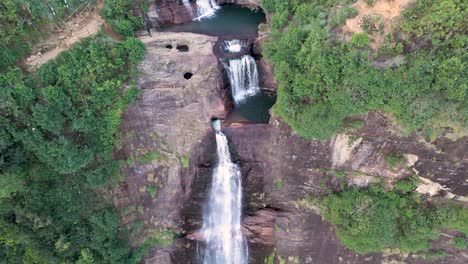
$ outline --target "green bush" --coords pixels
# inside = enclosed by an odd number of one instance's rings
[[[417,1],[413,7],[404,12],[404,18],[402,28],[407,33],[420,38],[429,37],[433,45],[441,48],[446,47],[461,48],[466,47],[466,37],[462,35],[466,33],[466,17],[468,17],[468,11],[465,0],[428,0],[426,1]]]
[[[153,199],[156,197],[157,193],[157,187],[155,186],[149,186],[148,188],[148,192],[152,200]]]
[[[137,8],[143,11],[147,10],[147,4],[145,1],[141,0],[134,1],[130,0],[106,0],[104,7],[101,11],[101,16],[106,19],[113,28],[121,35],[126,37],[133,36],[135,30],[144,26],[144,20],[139,16],[134,16],[134,9]]]
[[[406,159],[404,155],[402,153],[398,152],[392,152],[384,157],[385,161],[389,164],[390,169],[394,170],[396,168],[404,165],[406,161]]]
[[[452,240],[454,247],[459,250],[463,250],[467,248],[468,247],[468,243],[466,238],[460,237],[454,237]]]
[[[339,9],[338,10],[335,15],[331,17],[330,25],[333,27],[340,26],[344,25],[347,19],[353,18],[357,16],[358,14],[357,10],[355,8],[347,6],[344,7]]]
[[[355,47],[361,48],[366,47],[369,43],[369,37],[364,33],[355,33],[352,35],[351,42]]]

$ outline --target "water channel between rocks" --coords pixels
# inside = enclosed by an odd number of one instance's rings
[[[163,25],[162,32],[188,32],[220,37],[213,49],[219,60],[220,65],[224,70],[224,79],[228,83],[233,109],[227,119],[228,123],[236,122],[269,123],[269,110],[274,103],[274,98],[263,92],[260,86],[259,77],[259,67],[256,59],[260,58],[262,54],[253,54],[253,48],[254,42],[258,36],[258,25],[266,21],[265,14],[261,11],[233,5],[218,6],[214,0],[198,0],[194,9],[191,1],[183,1],[183,5],[195,20],[179,25]],[[196,262],[206,264],[249,264],[247,243],[241,231],[242,215],[242,177],[239,167],[232,161],[227,139],[221,129],[220,120],[215,120],[212,125],[215,131],[217,150],[217,161],[212,173],[212,179],[206,200],[203,207],[203,220],[200,232],[202,239],[197,243]],[[178,48],[179,52],[185,51]],[[190,79],[191,75],[185,78]]]
[[[227,118],[227,123],[243,122],[264,123],[268,123],[270,118],[269,111],[276,99],[262,91],[259,82],[259,71],[256,61],[252,55],[251,49],[252,43],[247,41],[243,46],[239,44],[240,50],[224,50],[218,54],[221,63],[225,70],[227,79],[229,79],[229,83],[233,105],[233,110]],[[171,24],[163,25],[161,29],[164,32],[188,32],[220,37],[226,40],[244,40],[248,39],[253,40],[258,36],[258,25],[266,21],[265,15],[262,11],[234,5],[225,5],[211,11],[213,14],[183,24],[177,25]],[[229,54],[229,59],[223,56]],[[221,44],[222,48],[226,44]]]

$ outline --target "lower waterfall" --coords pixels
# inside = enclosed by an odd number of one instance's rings
[[[248,250],[246,241],[241,231],[242,188],[241,181],[241,175],[239,167],[231,161],[227,138],[222,132],[220,126],[220,121],[217,120],[212,122],[215,130],[217,147],[217,164],[214,169],[212,182],[208,200],[203,215],[203,219],[202,232],[204,240],[203,246],[199,248],[199,253],[200,262],[204,264],[248,264]]]
[[[257,66],[255,60],[251,55],[245,55],[240,58],[236,59],[231,59],[225,66],[227,70],[231,86],[232,95],[234,100],[234,103],[237,104],[244,102],[248,97],[258,94],[260,91]]]

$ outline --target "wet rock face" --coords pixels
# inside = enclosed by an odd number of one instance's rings
[[[245,211],[244,232],[249,238],[250,248],[256,263],[262,263],[268,251],[291,259],[288,263],[294,263],[296,256],[302,263],[380,263],[382,255],[358,256],[341,245],[329,225],[316,214],[316,209],[310,201],[311,197],[325,195],[328,187],[341,188],[336,174],[340,172],[349,185],[367,186],[378,178],[393,181],[415,174],[441,184],[447,190],[457,195],[465,196],[468,192],[466,180],[468,173],[468,163],[465,158],[468,145],[466,139],[455,142],[440,141],[432,145],[418,141],[417,135],[404,137],[395,133],[391,120],[382,114],[371,112],[365,118],[363,128],[344,134],[339,134],[329,141],[317,141],[304,139],[295,134],[288,126],[279,120],[272,120],[268,125],[232,125],[224,130],[232,145],[231,150],[244,172],[245,198]],[[392,167],[385,158],[394,153],[401,153],[405,160]],[[418,260],[406,260],[416,264]],[[453,257],[450,261],[455,261],[457,257]]]
[[[142,226],[131,234],[132,245],[138,245],[151,237],[161,237],[161,231],[183,233],[185,222],[181,209],[190,197],[192,176],[185,179],[184,175],[193,175],[196,170],[191,164],[202,164],[208,155],[200,158],[201,150],[210,150],[204,143],[206,137],[212,130],[210,121],[212,117],[224,118],[226,112],[221,95],[224,89],[217,58],[212,52],[216,38],[188,33],[166,33],[162,34],[154,34],[152,38],[141,38],[146,45],[145,58],[138,67],[139,75],[136,86],[142,91],[137,101],[124,112],[121,130],[123,137],[123,147],[115,155],[127,160],[125,167],[126,180],[115,195],[114,203],[121,211],[121,223],[130,230],[136,225]],[[161,249],[154,249],[147,263],[170,263],[172,247]],[[181,45],[189,47],[188,51],[178,51],[176,47]],[[186,72],[193,73],[190,79],[183,78]]]
[[[191,21],[194,18],[191,10],[184,5],[181,0],[155,0],[157,1],[152,1],[149,10],[147,14],[149,18],[153,21],[153,25],[165,24],[166,23],[180,24]],[[192,7],[196,7],[194,3],[191,3]]]
[[[149,19],[155,27],[161,24],[171,23],[174,24],[180,24],[191,21],[195,18],[194,14],[196,9],[196,1],[190,1],[191,9],[183,4],[182,0],[155,0],[147,2],[150,5],[147,15]],[[227,4],[234,4],[255,7],[260,7],[260,0],[219,0],[216,2],[220,5]]]

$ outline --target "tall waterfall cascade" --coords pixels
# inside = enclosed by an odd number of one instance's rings
[[[241,181],[241,175],[239,167],[232,162],[226,136],[222,133],[219,119],[212,123],[216,136],[218,162],[214,169],[211,187],[207,204],[203,213],[203,218],[202,233],[205,241],[204,245],[199,252],[201,263],[206,264],[248,264],[248,252],[247,243],[241,231],[242,188]]]
[[[248,55],[244,55],[240,58],[238,58],[229,60],[225,67],[227,70],[231,86],[232,95],[234,100],[234,104],[239,104],[245,101],[248,97],[253,96],[260,93],[259,81],[258,74],[257,66],[255,60],[252,56]]]
[[[216,2],[216,0],[198,0],[196,1],[197,7],[197,16],[195,19],[195,20],[199,20],[203,18],[210,17],[214,15],[217,9],[219,9],[219,6]]]

